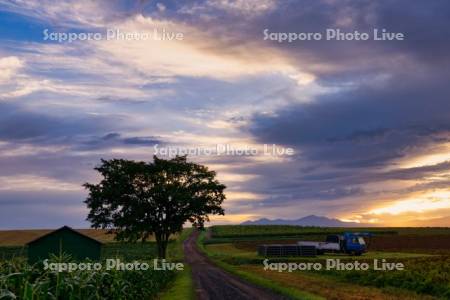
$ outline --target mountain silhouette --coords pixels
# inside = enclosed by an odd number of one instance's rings
[[[308,216],[294,220],[281,219],[277,219],[271,220],[266,218],[262,218],[254,221],[246,221],[240,224],[243,225],[286,225],[307,226],[330,227],[368,227],[374,225],[365,224],[354,222],[347,222],[341,221],[337,219],[324,217],[322,216],[310,215]]]

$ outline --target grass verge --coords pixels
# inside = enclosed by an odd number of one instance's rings
[[[190,267],[186,263],[183,271],[177,273],[175,279],[163,293],[162,292],[159,298],[162,300],[194,300],[195,298],[194,288],[191,271]],[[168,258],[173,261],[183,261],[184,257],[183,244],[192,232],[191,228],[187,229],[184,229],[180,235],[177,240],[170,244],[168,248]]]
[[[195,296],[190,266],[186,265],[183,271],[178,273],[174,281],[168,288],[160,297],[161,300],[194,300]]]
[[[279,285],[292,288],[330,299],[403,299],[450,299],[449,273],[450,255],[435,255],[412,253],[370,252],[358,258],[358,261],[364,261],[372,265],[374,259],[388,259],[397,262],[402,262],[405,266],[405,270],[384,272],[372,270],[362,271],[348,271],[344,272],[332,270],[313,272],[274,273],[270,272],[263,272],[261,267],[263,259],[255,253],[256,244],[247,245],[243,243],[212,244],[200,242],[200,247],[217,264],[226,269],[226,265],[233,269],[249,273]],[[328,258],[340,259],[344,262],[353,260],[356,258],[340,255],[324,255],[319,257],[307,258],[290,257],[270,258],[270,262],[322,262]]]

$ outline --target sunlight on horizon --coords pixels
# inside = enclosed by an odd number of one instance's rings
[[[367,214],[376,214],[374,215],[386,214],[397,215],[402,213],[411,212],[417,212],[421,213],[441,209],[450,208],[450,192],[446,191],[445,192],[441,191],[442,192],[435,192],[427,193],[422,196],[418,198],[396,201],[386,206],[370,210]]]

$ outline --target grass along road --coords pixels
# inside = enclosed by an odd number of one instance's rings
[[[333,271],[298,271],[290,272],[264,271],[263,261],[264,257],[258,256],[256,252],[257,245],[261,243],[279,243],[279,236],[274,236],[272,241],[267,237],[262,241],[256,241],[251,238],[225,243],[209,243],[212,241],[207,239],[202,246],[204,250],[212,260],[223,268],[246,279],[250,278],[254,282],[258,281],[263,285],[279,291],[297,291],[314,295],[327,299],[446,299],[450,299],[450,289],[449,254],[448,250],[442,249],[442,253],[436,252],[434,248],[424,249],[425,253],[419,252],[407,253],[411,245],[397,248],[398,252],[370,251],[362,256],[357,258],[341,254],[322,255],[314,258],[292,257],[278,257],[270,258],[270,262],[301,262],[322,261],[327,258],[332,258],[350,261],[355,260],[373,263],[373,259],[386,259],[390,261],[405,263],[405,271],[380,272],[374,271],[347,271],[343,272]],[[417,229],[421,234],[414,238],[424,240],[435,236],[425,233],[424,229]],[[424,241],[423,249],[428,245]],[[409,233],[406,238],[411,239]],[[431,229],[432,233],[437,229]],[[443,235],[448,239],[449,235]],[[300,296],[298,299],[305,299]]]

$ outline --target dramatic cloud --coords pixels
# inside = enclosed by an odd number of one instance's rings
[[[450,147],[450,40],[449,1],[432,1],[283,1],[202,0],[198,1],[70,1],[62,3],[51,1],[0,1],[3,28],[16,28],[4,33],[0,39],[0,216],[17,216],[0,227],[55,227],[62,224],[86,226],[83,182],[99,180],[92,168],[103,158],[121,157],[130,159],[151,160],[155,147],[212,148],[218,144],[262,150],[265,143],[295,149],[294,156],[192,156],[193,160],[203,163],[218,171],[219,177],[228,187],[227,216],[215,220],[226,223],[261,217],[295,218],[313,213],[357,221],[396,225],[419,223],[440,224],[449,219]],[[325,32],[329,27],[346,32],[372,32],[375,28],[405,34],[405,41],[295,41],[291,43],[264,40],[264,32]],[[105,32],[113,28],[128,32],[183,33],[183,40],[92,40],[61,43],[43,40],[43,30],[65,33]]]

